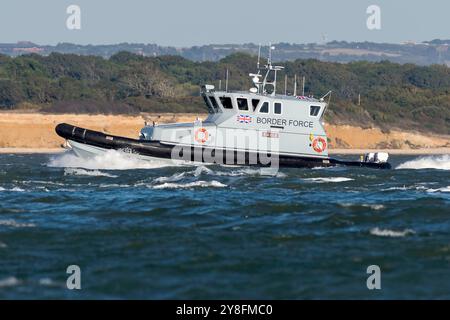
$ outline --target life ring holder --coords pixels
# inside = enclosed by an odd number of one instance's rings
[[[207,129],[202,127],[196,130],[194,135],[195,141],[202,144],[206,142],[208,139],[209,134],[208,133]],[[201,137],[200,135],[201,133]]]
[[[327,143],[325,139],[321,137],[318,137],[313,140],[312,146],[315,152],[316,151],[317,153],[321,153],[326,150],[327,144]]]

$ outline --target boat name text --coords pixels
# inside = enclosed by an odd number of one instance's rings
[[[309,128],[313,128],[314,123],[312,122],[314,121],[307,121],[288,119],[275,118],[257,117],[257,123],[260,124],[267,124],[275,126],[293,126]]]

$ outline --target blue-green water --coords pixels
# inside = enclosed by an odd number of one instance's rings
[[[95,161],[85,161],[67,155],[0,155],[0,298],[130,298],[157,299],[174,298],[231,299],[250,298],[301,299],[336,298],[450,298],[450,157],[391,157],[394,167],[410,168],[385,171],[355,168],[307,169],[283,169],[275,176],[250,168],[213,166],[201,167],[163,167],[158,164],[148,164],[109,155]],[[66,289],[66,267],[73,264],[81,266],[81,290]],[[366,285],[368,265],[378,265],[381,269],[381,290],[368,290]]]

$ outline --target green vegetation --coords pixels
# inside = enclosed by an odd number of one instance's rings
[[[248,72],[254,72],[256,57],[238,52],[217,62],[195,62],[176,56],[145,57],[126,52],[120,52],[106,59],[100,57],[53,53],[48,56],[26,55],[13,58],[0,54],[0,109],[33,109],[36,104],[43,112],[113,113],[162,112],[200,112],[206,110],[199,96],[199,86],[206,82],[218,86],[220,78],[224,89],[225,71],[229,69],[229,90],[247,90],[252,86]],[[378,62],[354,62],[346,64],[323,62],[316,60],[297,60],[283,63],[289,82],[287,91],[293,93],[293,75],[306,76],[305,95],[321,96],[332,89],[333,95],[326,120],[335,123],[346,123],[366,126],[377,125],[387,130],[392,127],[421,130],[450,134],[450,68],[442,65],[435,65],[423,67],[411,64],[397,64],[386,61]],[[278,92],[284,91],[283,79],[284,74],[280,73]],[[361,95],[361,105],[358,105],[358,95]]]

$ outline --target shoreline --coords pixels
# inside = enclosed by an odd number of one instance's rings
[[[167,113],[144,113],[137,115],[108,115],[68,114],[44,114],[33,112],[1,112],[0,123],[0,153],[55,153],[65,151],[61,147],[64,142],[63,138],[59,137],[55,132],[56,124],[64,122],[113,135],[122,136],[136,139],[145,122],[152,123],[153,121],[159,124],[185,122],[193,122],[198,118],[203,119],[207,114]],[[379,127],[365,128],[350,125],[324,124],[328,137],[328,147],[330,155],[338,154],[359,155],[369,152],[378,151],[385,151],[391,154],[418,155],[441,154],[450,154],[450,135],[443,135],[420,132],[408,131],[393,128],[389,131],[382,131]]]
[[[426,149],[329,149],[329,155],[360,155],[371,152],[386,152],[392,155],[445,155],[450,154],[450,148],[430,148]],[[10,147],[6,148],[0,148],[0,154],[56,154],[61,153],[68,150],[63,148],[17,148]]]
[[[361,155],[366,153],[375,152],[386,152],[392,155],[445,155],[450,154],[450,148],[444,147],[446,148],[433,148],[411,149],[330,149],[329,152],[330,155],[340,154],[341,155]]]

